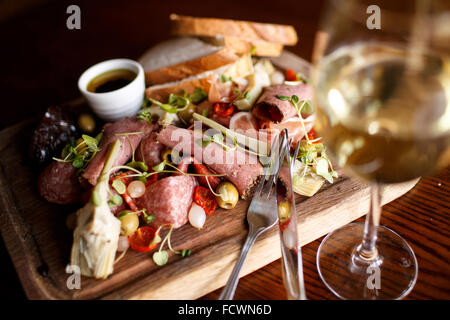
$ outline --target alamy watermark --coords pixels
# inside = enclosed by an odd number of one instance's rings
[[[369,30],[377,29],[381,29],[381,10],[379,6],[377,5],[371,5],[367,7],[366,13],[371,15],[367,18],[366,23],[366,25]]]
[[[369,290],[380,290],[381,288],[381,272],[379,267],[377,266],[370,266],[366,269],[366,273],[370,275],[369,276],[366,281],[366,285]]]
[[[77,30],[81,29],[81,10],[79,6],[77,5],[71,5],[67,7],[66,12],[67,14],[71,14],[68,17],[66,21],[66,25],[69,30],[73,30],[75,29]]]
[[[66,273],[71,275],[67,278],[66,284],[67,288],[71,290],[77,289],[81,289],[81,271],[78,265],[67,265],[66,269]]]

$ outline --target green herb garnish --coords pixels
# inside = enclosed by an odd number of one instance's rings
[[[165,265],[168,261],[168,254],[166,250],[161,250],[163,251],[158,251],[153,254],[153,261],[154,261],[156,265],[161,266]]]
[[[142,120],[147,121],[151,126],[152,121],[151,114],[149,110],[149,108],[144,108],[138,113],[137,118],[138,120]]]
[[[112,182],[112,187],[120,194],[124,194],[126,191],[126,185],[119,179],[117,179]]]
[[[83,134],[81,138],[76,141],[82,141],[77,144],[75,140],[71,142],[64,147],[62,151],[61,158],[52,158],[56,161],[63,162],[71,162],[73,166],[78,169],[78,173],[81,174],[84,170],[90,161],[100,149],[98,146],[101,139],[103,135],[98,135],[94,138],[90,136]]]
[[[196,87],[193,93],[189,95],[188,96],[188,97],[192,103],[197,104],[203,101],[208,98],[208,94],[201,88],[200,87]]]
[[[123,203],[123,199],[120,195],[114,194],[116,195],[111,196],[109,201],[108,202],[109,206],[114,206],[121,205]]]
[[[140,161],[133,161],[126,164],[126,165],[141,171],[146,172],[147,172],[149,168],[148,167],[145,163],[146,162]]]
[[[166,159],[165,161],[164,159],[162,162],[157,165],[153,167],[152,166],[153,171],[158,172],[158,173],[163,171],[167,163]]]
[[[184,249],[181,251],[181,255],[184,259],[184,257],[187,257],[191,255],[191,250],[189,249]]]
[[[221,82],[223,83],[227,82],[232,81],[232,77],[231,76],[227,76],[223,74],[221,74],[220,77],[219,76]]]

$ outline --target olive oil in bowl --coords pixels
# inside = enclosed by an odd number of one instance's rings
[[[117,69],[104,72],[90,80],[87,86],[87,91],[94,93],[104,93],[114,91],[120,89],[124,87],[130,83],[136,78],[137,74],[131,70],[125,69]]]

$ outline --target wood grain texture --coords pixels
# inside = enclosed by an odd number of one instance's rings
[[[381,219],[381,224],[392,229],[401,235],[411,246],[416,255],[419,266],[419,274],[417,282],[413,290],[405,299],[450,299],[450,196],[450,167],[435,176],[422,178],[413,189],[401,197],[383,207]],[[261,299],[275,300],[286,299],[286,294],[282,283],[281,268],[281,260],[278,260],[241,279],[234,299],[244,300]],[[316,264],[316,256],[317,250],[323,238],[320,238],[302,247],[306,291],[308,299],[338,299],[325,287],[318,274]],[[221,288],[201,298],[205,299],[217,299],[220,294]],[[365,222],[362,217],[357,222]]]

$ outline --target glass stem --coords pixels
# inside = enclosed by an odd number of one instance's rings
[[[381,211],[380,200],[380,185],[377,183],[373,183],[371,187],[370,204],[370,208],[365,221],[364,232],[362,242],[357,250],[359,257],[365,260],[372,260],[377,258],[376,239],[377,241],[377,228],[379,225]]]

